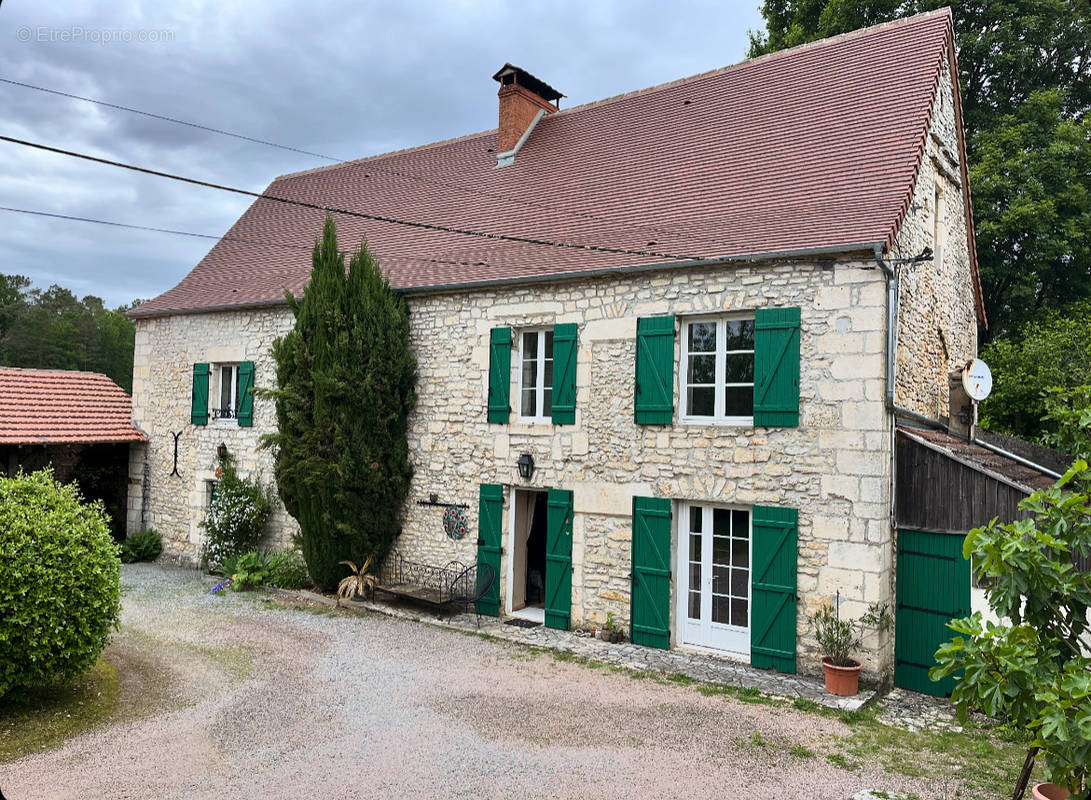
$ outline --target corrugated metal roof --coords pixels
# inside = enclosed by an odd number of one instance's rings
[[[909,428],[898,426],[898,433],[959,461],[983,473],[1012,484],[1029,494],[1038,489],[1051,487],[1057,479],[1043,472],[1034,469],[970,441],[943,431]]]

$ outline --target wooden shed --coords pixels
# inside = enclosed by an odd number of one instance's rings
[[[968,615],[983,605],[983,593],[973,586],[970,565],[961,552],[966,533],[996,518],[1005,523],[1028,515],[1018,508],[1020,502],[1035,490],[1053,485],[1056,476],[952,433],[899,426],[897,430],[895,453],[895,518],[897,529],[895,664],[894,684],[898,686],[934,695],[949,694],[954,681],[933,682],[927,677],[936,649],[953,635],[946,626],[949,619]]]

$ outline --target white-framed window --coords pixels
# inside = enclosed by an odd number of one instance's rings
[[[214,375],[215,379],[214,390],[210,392],[212,403],[212,419],[217,420],[228,420],[236,418],[238,407],[238,383],[239,364],[217,364]]]
[[[520,350],[519,416],[521,420],[550,421],[552,413],[553,356],[553,329],[542,329],[526,330],[521,333]]]
[[[682,322],[682,350],[679,381],[681,398],[680,409],[682,421],[746,425],[753,424],[754,368],[754,341],[755,321],[753,316],[731,316],[687,319]]]

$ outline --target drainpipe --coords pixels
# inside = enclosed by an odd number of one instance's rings
[[[876,243],[874,247],[874,256],[877,264],[887,277],[888,295],[887,340],[886,346],[887,364],[886,407],[892,414],[909,418],[934,428],[946,430],[946,425],[939,421],[897,405],[895,399],[897,336],[897,324],[900,280],[897,268],[903,264],[913,264],[932,259],[932,250],[926,247],[920,254],[911,258],[884,260],[882,253],[882,244]]]

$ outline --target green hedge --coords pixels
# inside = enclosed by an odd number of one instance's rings
[[[67,681],[94,665],[111,632],[118,624],[120,609],[120,560],[101,503],[84,504],[76,488],[56,482],[50,469],[12,478],[0,478],[0,682],[0,697],[16,688],[40,686]]]

